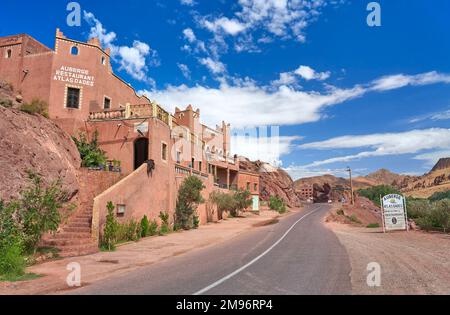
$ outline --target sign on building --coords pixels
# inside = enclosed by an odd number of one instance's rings
[[[405,199],[403,196],[396,194],[391,194],[382,198],[381,202],[383,215],[383,226],[385,231],[397,231],[408,230],[408,223],[406,207],[405,203]]]
[[[149,126],[148,122],[143,122],[145,123],[135,123],[134,126],[134,132],[136,133],[140,133],[145,135],[149,130]]]

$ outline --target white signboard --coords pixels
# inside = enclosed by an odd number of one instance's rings
[[[143,122],[145,123],[135,123],[134,125],[135,133],[139,133],[139,132],[145,135],[149,130],[149,126],[148,122]]]
[[[384,227],[386,231],[392,231],[407,230],[407,215],[405,207],[405,200],[403,196],[395,194],[391,194],[382,198],[382,207],[383,213]]]
[[[89,86],[90,88],[94,86],[95,77],[89,74],[89,70],[85,69],[81,69],[64,66],[60,67],[62,68],[57,69],[54,76],[54,80],[72,84]]]

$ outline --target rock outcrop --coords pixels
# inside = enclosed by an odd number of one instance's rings
[[[432,172],[438,171],[441,170],[450,169],[450,158],[441,158],[433,168],[431,171]]]
[[[269,200],[270,196],[278,196],[284,200],[287,206],[293,208],[301,205],[301,201],[296,192],[292,178],[284,170],[272,166],[266,163],[260,161],[252,162],[245,158],[240,158],[240,166],[241,170],[259,173],[261,177],[260,190],[261,199],[265,201]]]
[[[32,171],[41,175],[44,182],[48,184],[58,179],[62,180],[64,190],[72,197],[78,192],[79,188],[77,173],[81,164],[79,153],[71,138],[55,124],[49,120],[37,115],[30,115],[14,109],[8,109],[0,106],[0,199],[8,200],[19,196],[20,192],[29,186],[28,172]]]

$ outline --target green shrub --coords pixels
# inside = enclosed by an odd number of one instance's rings
[[[74,137],[72,138],[76,145],[80,154],[82,162],[82,166],[87,168],[92,167],[100,167],[106,165],[107,157],[105,152],[99,148],[98,141],[98,131],[95,131],[93,135],[92,140],[89,142],[85,133],[79,133],[79,139]]]
[[[162,236],[167,235],[169,232],[170,234],[170,224],[169,220],[170,216],[169,216],[168,212],[160,212],[159,218],[161,219],[161,225],[159,233]]]
[[[411,219],[415,219],[430,215],[432,209],[432,205],[428,200],[422,199],[408,199],[406,205],[407,205],[407,209],[408,217]]]
[[[368,225],[367,228],[378,228],[381,226],[377,223],[372,223]]]
[[[40,241],[43,234],[50,232],[56,232],[61,221],[61,217],[59,211],[62,207],[63,203],[67,198],[67,194],[62,189],[62,184],[60,180],[57,181],[44,188],[41,177],[29,171],[29,176],[32,182],[32,186],[23,192],[18,204],[18,211],[17,216],[19,225],[21,226],[24,248],[27,253],[35,252],[37,245]]]
[[[194,176],[190,176],[185,179],[182,184],[178,192],[178,196],[177,201],[175,215],[175,227],[186,230],[192,229],[194,225],[193,218],[199,205],[204,202],[204,200],[201,194],[202,191],[205,187],[200,179]]]
[[[24,274],[25,266],[25,259],[23,255],[22,237],[21,232],[16,221],[15,221],[14,216],[17,210],[18,204],[14,202],[6,205],[0,200],[0,278],[15,278]]]
[[[198,229],[198,228],[200,224],[200,219],[198,215],[194,215],[193,220],[193,227],[194,229]]]
[[[150,223],[148,233],[149,236],[154,236],[158,234],[158,222],[156,220],[152,220]]]
[[[449,191],[443,192],[438,192],[432,195],[429,199],[432,202],[434,202],[446,199],[450,199],[450,189]]]
[[[47,118],[49,117],[48,112],[48,105],[45,101],[37,99],[33,99],[31,103],[25,103],[20,106],[20,110],[29,114],[38,114],[43,116]]]
[[[286,213],[287,211],[287,209],[283,199],[278,196],[270,196],[269,205],[270,209],[278,212],[281,214]]]
[[[345,216],[345,213],[343,209],[341,209],[337,211],[337,215],[341,216]]]
[[[431,213],[431,219],[436,227],[438,228],[442,228],[445,234],[449,229],[450,227],[450,200],[442,200],[437,202],[436,202],[433,209]]]
[[[146,237],[149,235],[149,230],[150,224],[148,219],[146,215],[144,215],[143,219],[142,219],[140,224],[141,228],[141,237],[145,238]]]
[[[104,228],[102,242],[102,248],[107,250],[110,251],[114,251],[116,247],[117,238],[117,234],[119,229],[119,225],[116,218],[114,211],[115,208],[112,202],[110,200],[107,205],[108,214],[107,214],[105,227]]]
[[[358,193],[360,196],[368,198],[370,200],[376,204],[376,205],[381,206],[380,197],[380,196],[383,197],[390,194],[401,194],[401,192],[395,188],[391,186],[383,185],[379,185],[381,186],[376,186],[365,189],[359,190]]]
[[[209,197],[210,201],[216,205],[219,213],[219,217],[222,217],[223,213],[226,212],[231,212],[234,207],[234,200],[232,195],[230,194],[223,193],[218,191],[215,191],[211,193]]]
[[[119,241],[139,241],[141,237],[141,228],[140,224],[136,221],[134,220],[130,220],[130,221],[126,223],[123,225],[125,229],[125,235],[124,239],[120,239]]]
[[[12,243],[5,246],[0,246],[0,279],[8,280],[16,278],[24,275],[25,273],[26,261],[23,255],[23,249],[20,241],[17,240]]]
[[[238,190],[233,193],[234,205],[233,209],[230,212],[231,215],[236,217],[239,216],[241,211],[243,211],[252,205],[251,193],[247,190]]]

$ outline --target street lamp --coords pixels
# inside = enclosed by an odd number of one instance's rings
[[[349,173],[350,180],[351,196],[351,204],[353,205],[355,204],[354,197],[353,183],[352,176],[352,171],[350,167],[348,167],[347,170]]]

